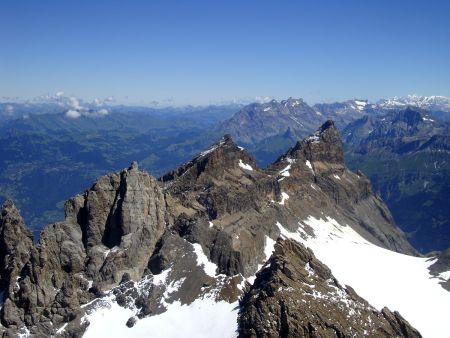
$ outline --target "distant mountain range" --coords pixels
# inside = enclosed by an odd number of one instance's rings
[[[445,120],[450,116],[449,98],[435,96],[430,97],[409,96],[371,103],[361,98],[343,102],[318,104],[311,106],[301,99],[290,98],[286,100],[251,104],[243,107],[239,105],[173,108],[154,108],[115,106],[106,100],[87,103],[80,100],[63,97],[53,97],[37,103],[0,103],[0,115],[7,117],[0,121],[0,150],[3,155],[0,161],[0,198],[12,197],[21,208],[24,217],[37,236],[44,224],[61,219],[63,200],[79,191],[97,176],[123,167],[131,160],[139,160],[142,167],[159,176],[191,157],[222,135],[229,134],[242,146],[255,156],[258,164],[263,167],[270,163],[299,139],[307,136],[328,119],[332,119],[343,134],[348,164],[353,170],[362,170],[374,182],[374,188],[387,202],[400,226],[407,232],[415,246],[422,251],[444,249],[450,242],[446,229],[448,217],[441,205],[448,202],[448,180],[446,150],[448,133]],[[422,110],[418,110],[421,119],[404,122],[407,104],[420,105]],[[406,132],[399,126],[414,124]],[[439,170],[432,169],[429,164],[435,162]],[[108,112],[99,113],[102,108]],[[411,211],[410,205],[417,206]]]
[[[444,250],[450,244],[450,211],[447,207],[450,203],[450,123],[440,121],[430,115],[427,111],[416,108],[407,108],[397,112],[367,116],[349,124],[342,132],[346,146],[346,160],[349,166],[354,169],[358,168],[370,178],[375,189],[383,198],[389,206],[399,226],[407,233],[414,246],[423,252],[439,249]]]
[[[388,99],[381,100],[376,104],[381,107],[390,109],[397,108],[404,108],[408,106],[413,106],[434,112],[450,112],[450,98],[443,96],[427,96],[410,95],[403,97],[395,97]]]

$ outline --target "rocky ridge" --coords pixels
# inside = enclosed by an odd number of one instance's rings
[[[379,312],[356,294],[350,286],[341,286],[328,268],[316,258],[311,250],[292,240],[284,240],[280,238],[276,243],[273,254],[262,270],[258,272],[256,280],[240,301],[239,324],[239,337],[361,337],[365,336],[376,337],[421,337],[420,333],[413,328],[396,312],[392,313],[389,309],[385,308]]]
[[[1,284],[5,286],[0,316],[4,335],[13,336],[20,332],[38,336],[42,335],[81,336],[89,324],[86,315],[100,306],[106,294],[120,305],[135,312],[125,325],[132,326],[141,318],[164,312],[167,305],[177,300],[186,305],[203,296],[230,302],[236,301],[242,293],[242,287],[270,256],[271,247],[280,234],[278,221],[294,232],[308,216],[332,218],[351,227],[372,243],[403,253],[416,254],[402,233],[394,224],[387,208],[372,191],[368,180],[360,173],[351,173],[344,165],[342,143],[334,123],[328,120],[314,135],[300,142],[266,170],[257,168],[254,158],[227,136],[192,160],[162,177],[159,182],[133,163],[128,169],[102,177],[86,192],[71,199],[65,205],[65,221],[46,226],[38,243],[16,240],[28,235],[15,207],[10,203],[4,206],[1,220],[2,234],[15,233],[10,237],[3,235],[2,263],[15,252],[23,253],[7,273],[3,264]],[[313,234],[304,224],[304,231]]]

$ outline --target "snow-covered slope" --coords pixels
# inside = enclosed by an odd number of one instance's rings
[[[450,327],[448,320],[450,313],[450,293],[443,289],[438,278],[433,278],[429,273],[428,267],[433,263],[433,259],[422,258],[405,255],[381,248],[366,241],[350,227],[338,224],[334,219],[327,217],[320,219],[310,217],[300,224],[297,232],[292,233],[279,224],[280,231],[283,236],[297,240],[313,250],[317,258],[328,266],[341,284],[350,285],[362,297],[379,310],[386,306],[393,310],[399,311],[424,337],[437,338],[449,337]],[[314,232],[314,236],[308,236],[305,229],[310,226]]]
[[[237,302],[231,304],[225,301],[216,302],[209,298],[199,299],[188,305],[181,305],[180,302],[175,302],[167,307],[167,311],[159,315],[147,317],[138,321],[132,328],[128,328],[125,324],[130,316],[133,316],[133,311],[120,306],[108,296],[104,306],[86,317],[91,322],[84,336],[90,338],[107,337],[111,338],[116,337],[129,337],[142,338],[151,336],[155,338],[184,337],[231,337],[236,336],[237,324]]]

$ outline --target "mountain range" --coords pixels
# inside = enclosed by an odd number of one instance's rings
[[[100,177],[92,187],[65,202],[65,220],[45,226],[36,244],[13,202],[5,201],[0,218],[0,283],[3,301],[0,317],[4,336],[118,337],[122,336],[145,337],[151,332],[154,337],[185,336],[252,337],[262,336],[299,337],[325,336],[428,337],[443,337],[448,333],[446,319],[450,309],[450,293],[444,289],[449,281],[448,254],[435,255],[431,258],[421,257],[396,225],[386,205],[373,191],[369,180],[360,172],[352,172],[345,166],[343,145],[337,128],[332,121],[327,121],[313,134],[295,144],[265,169],[258,168],[256,160],[228,135],[177,168],[156,179],[133,162],[127,169]]]
[[[446,250],[450,241],[450,214],[446,206],[450,201],[450,124],[430,116],[429,112],[418,108],[407,108],[401,111],[367,116],[348,125],[343,131],[346,147],[346,161],[351,168],[358,168],[370,177],[372,183],[392,211],[397,224],[409,234],[410,240],[415,247],[424,253],[434,250]]]
[[[23,217],[37,239],[44,225],[62,219],[64,200],[79,192],[96,177],[125,166],[133,159],[137,159],[141,167],[152,172],[157,177],[186,161],[222,135],[228,134],[255,156],[258,166],[264,167],[273,162],[294,143],[313,132],[318,124],[332,118],[344,136],[346,162],[352,170],[361,170],[372,182],[375,190],[387,203],[398,225],[404,230],[415,247],[423,253],[435,250],[445,250],[450,244],[445,206],[449,202],[446,139],[448,135],[445,118],[449,113],[449,100],[444,97],[425,97],[410,96],[371,103],[362,99],[349,100],[344,102],[309,105],[301,99],[274,100],[263,103],[256,103],[243,107],[237,105],[173,108],[154,108],[113,106],[105,100],[87,103],[75,98],[53,97],[37,103],[15,104],[14,109],[16,115],[0,123],[0,150],[2,154],[0,166],[0,201],[11,197],[22,210]],[[407,104],[417,104],[426,109],[414,108],[423,118],[417,120],[418,127],[408,127],[408,134],[403,133],[402,114]],[[386,125],[380,132],[368,134],[371,129],[371,122],[383,120]],[[419,140],[420,149],[406,139]],[[67,112],[76,109],[78,116],[68,116]],[[107,109],[107,114],[94,113],[100,109]],[[363,150],[369,143],[371,151]],[[354,132],[353,137],[348,137],[348,132]],[[6,102],[2,107],[6,113]],[[429,165],[436,162],[436,167]]]

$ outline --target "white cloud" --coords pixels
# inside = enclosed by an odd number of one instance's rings
[[[58,91],[55,95],[57,96],[55,97],[60,97],[64,96],[65,93],[62,91]]]
[[[70,106],[74,109],[77,110],[81,110],[82,108],[79,101],[76,97],[71,97],[69,98],[70,102]]]
[[[106,109],[102,109],[98,110],[99,111],[92,113],[98,116],[103,116],[108,115],[109,111]]]
[[[80,117],[81,115],[82,114],[78,111],[74,110],[68,110],[65,114],[67,117],[75,119]]]

